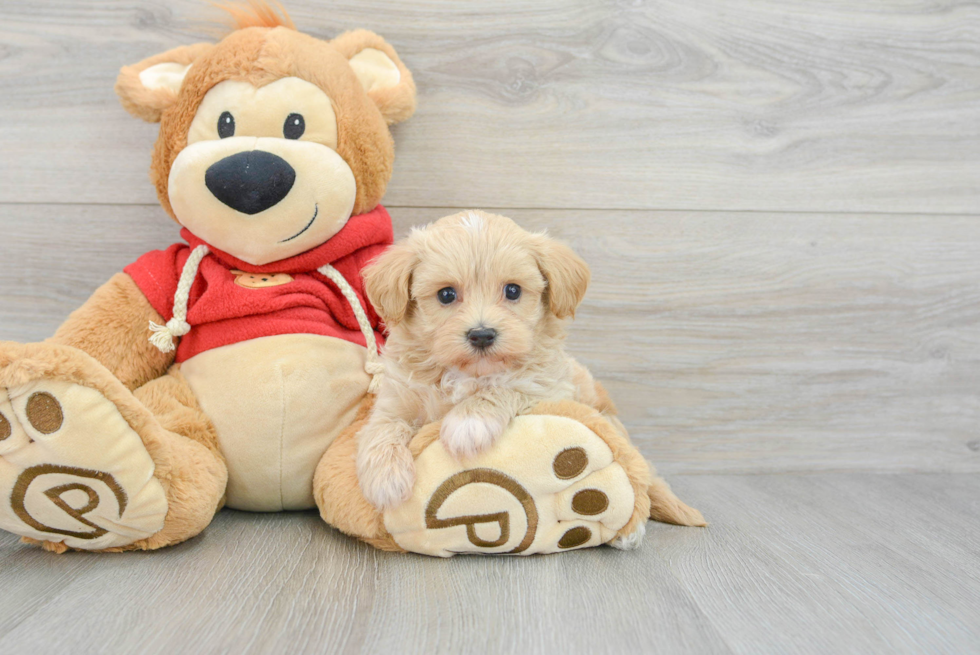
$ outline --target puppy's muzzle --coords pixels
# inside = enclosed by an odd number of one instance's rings
[[[482,351],[492,346],[496,338],[497,334],[496,329],[481,327],[472,329],[467,332],[467,341],[475,348]]]

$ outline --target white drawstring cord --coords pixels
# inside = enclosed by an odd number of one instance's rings
[[[188,333],[191,328],[186,319],[188,308],[190,290],[195,280],[201,262],[209,251],[207,245],[199,245],[193,249],[183,267],[174,298],[173,317],[164,325],[160,325],[152,321],[149,322],[149,328],[152,333],[148,340],[163,353],[172,352],[175,348],[174,339]]]
[[[372,394],[376,394],[384,371],[384,366],[380,360],[373,328],[361,303],[354,290],[342,274],[329,264],[316,269],[333,282],[339,289],[350,305],[367,344],[367,356],[365,370],[372,378],[367,391]]]
[[[148,340],[163,353],[172,352],[175,348],[174,338],[186,335],[192,328],[186,321],[190,290],[195,280],[201,261],[209,252],[207,245],[199,245],[193,249],[182,270],[174,298],[173,317],[163,326],[150,320],[149,327],[152,333]],[[336,285],[350,305],[367,344],[367,354],[365,370],[372,378],[367,391],[372,394],[377,393],[384,367],[380,360],[374,330],[360,301],[350,284],[332,265],[326,264],[317,270]]]

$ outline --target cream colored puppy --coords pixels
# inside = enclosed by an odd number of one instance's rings
[[[441,439],[448,453],[461,460],[490,448],[512,419],[541,401],[573,399],[595,407],[604,403],[589,372],[565,353],[563,320],[573,315],[589,284],[590,272],[584,261],[565,245],[540,234],[527,232],[506,217],[470,210],[413,230],[407,239],[393,246],[364,271],[367,294],[390,331],[384,351],[385,373],[372,414],[358,438],[357,469],[362,490],[369,501],[381,510],[396,507],[410,497],[414,481],[414,463],[407,444],[422,425],[442,419]]]

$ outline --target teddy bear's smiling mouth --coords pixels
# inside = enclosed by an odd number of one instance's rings
[[[290,237],[280,241],[277,243],[285,243],[292,240],[296,239],[308,230],[312,226],[316,219],[318,215],[318,204],[315,204],[315,210],[313,215],[309,222],[297,233]]]

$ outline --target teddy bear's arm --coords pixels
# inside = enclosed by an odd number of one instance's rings
[[[166,322],[153,308],[130,276],[120,271],[102,286],[78,309],[71,314],[48,342],[69,346],[82,350],[96,359],[132,390],[164,374],[174,360],[174,353],[163,353],[149,342],[149,321],[161,324]]]

